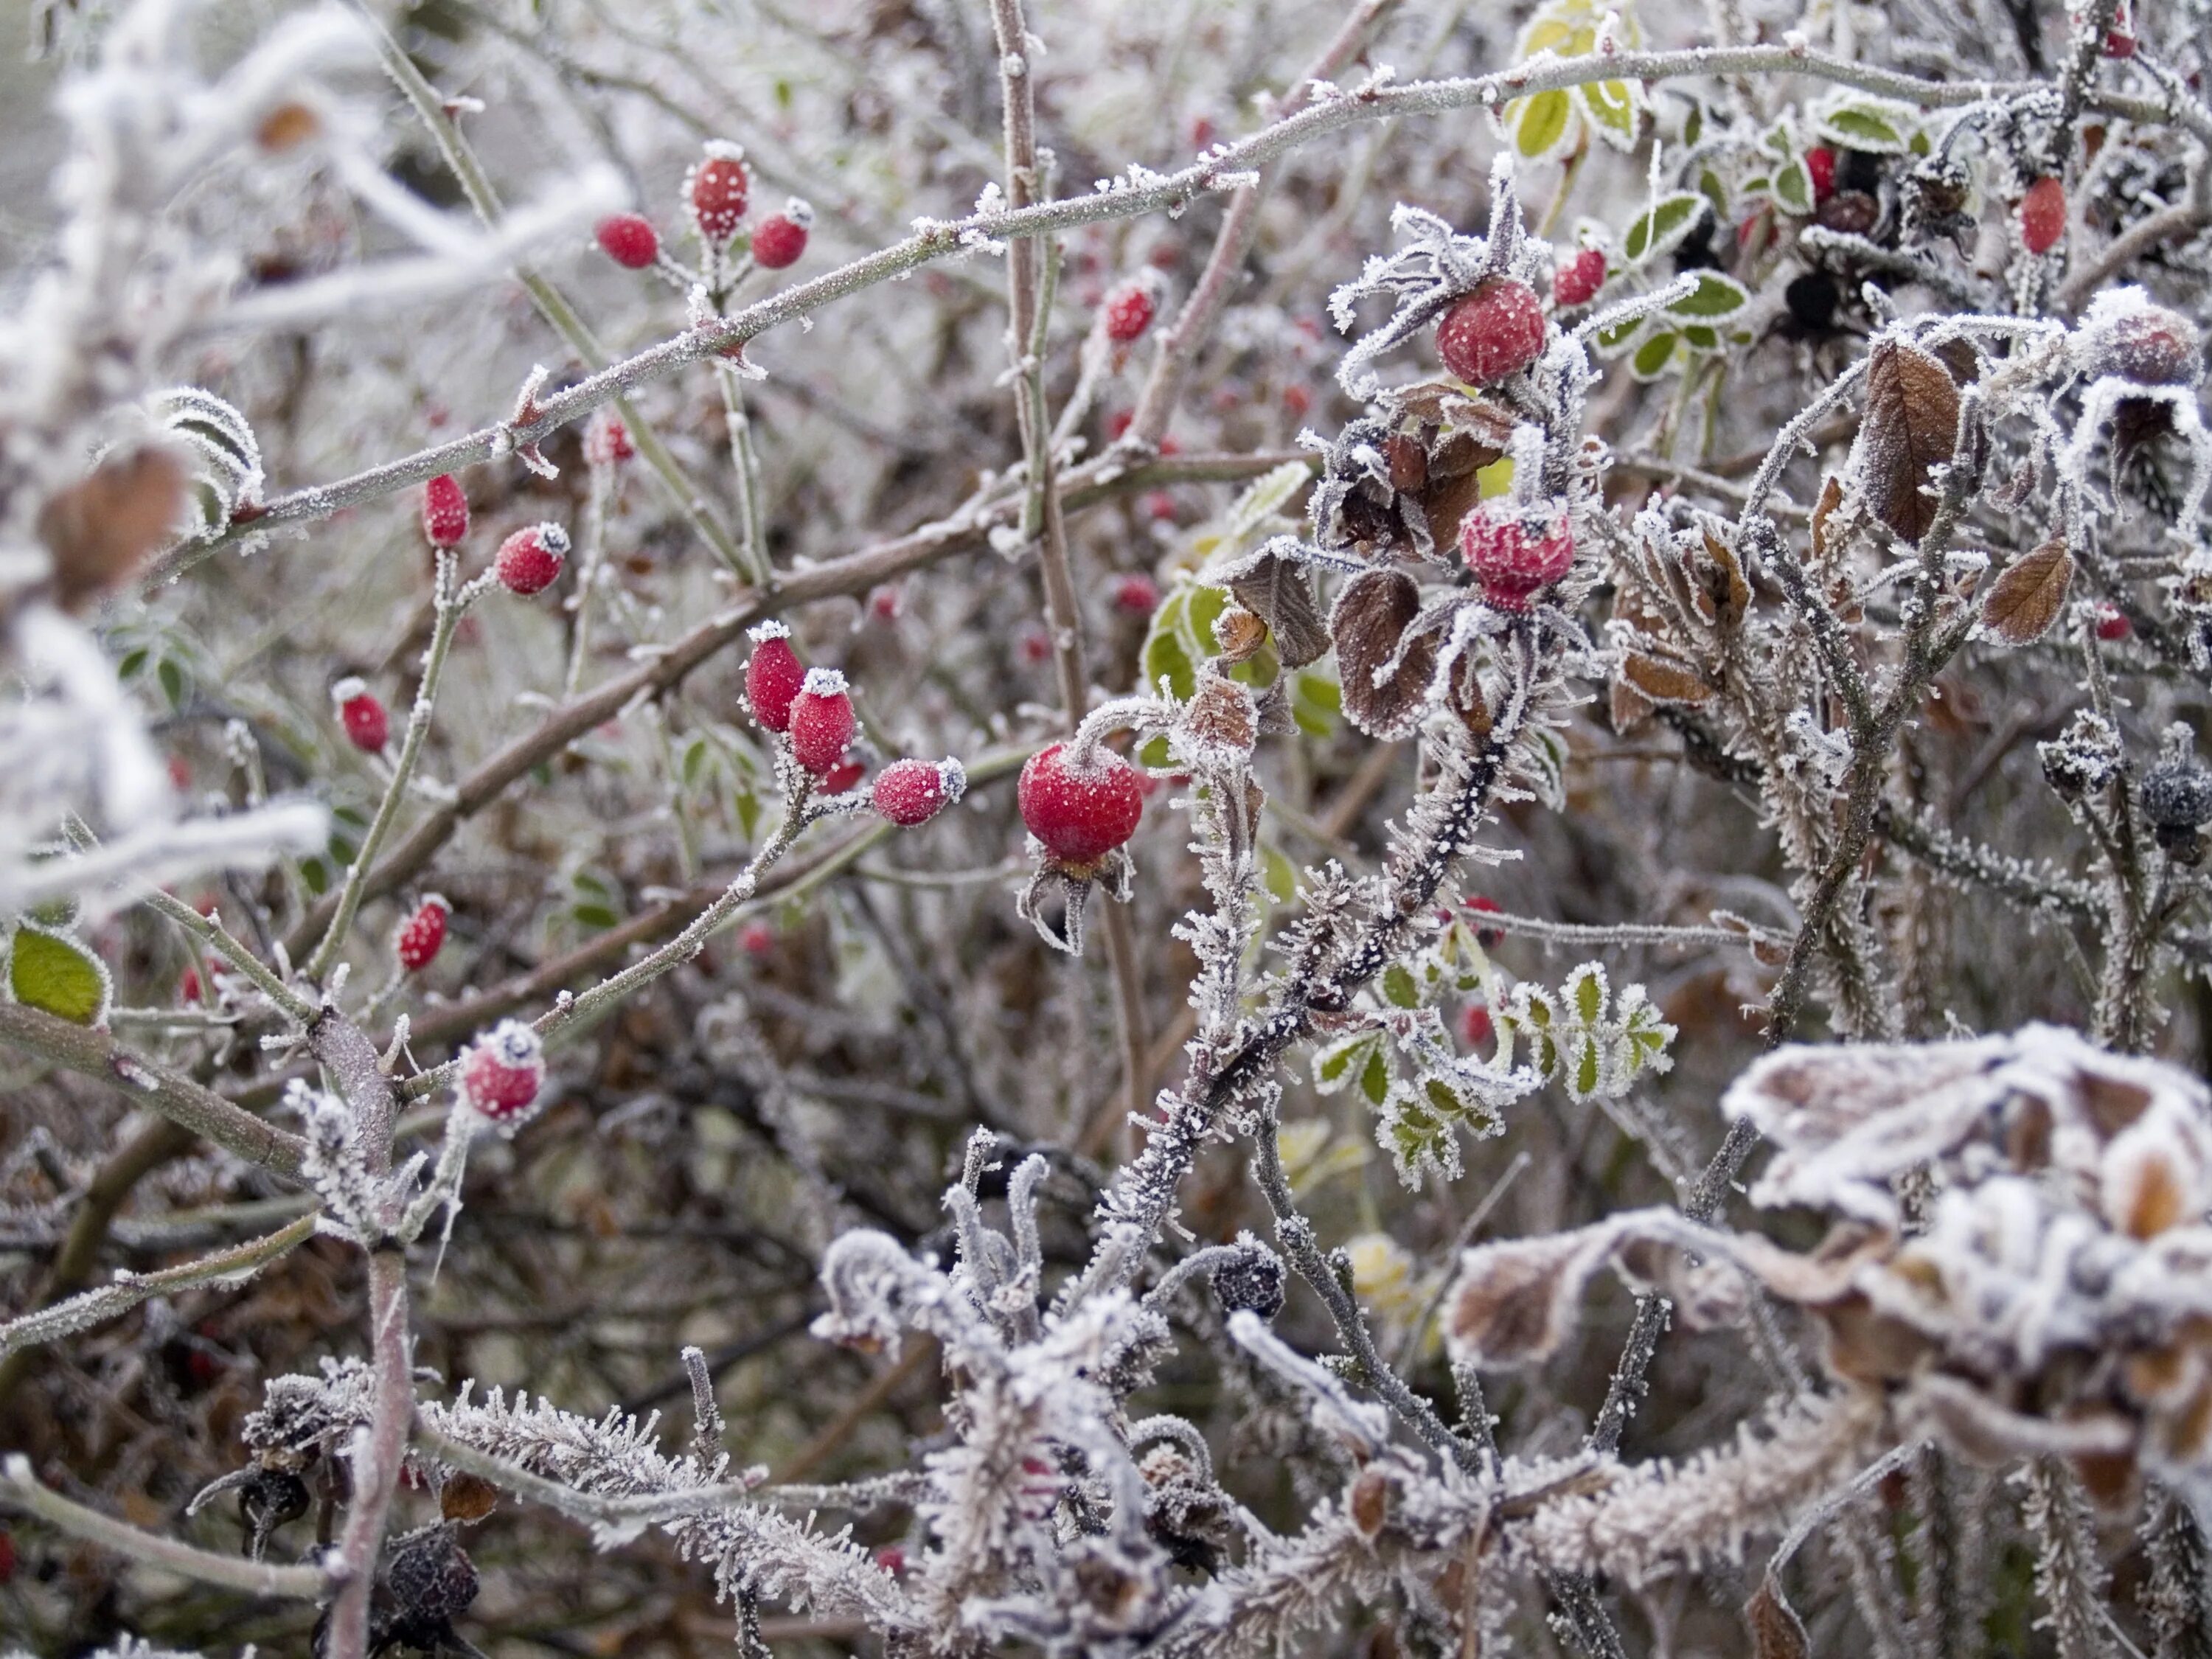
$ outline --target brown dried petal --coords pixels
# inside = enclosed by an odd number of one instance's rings
[[[1416,639],[1398,656],[1405,632],[1421,608],[1416,584],[1399,572],[1369,571],[1354,577],[1340,593],[1329,624],[1339,654],[1344,709],[1357,728],[1372,737],[1393,741],[1410,735],[1418,724],[1436,664],[1436,647],[1432,637]],[[1396,665],[1378,686],[1375,676],[1395,660]]]
[[[1346,1498],[1347,1511],[1362,1536],[1370,1540],[1378,1535],[1389,1515],[1391,1482],[1381,1472],[1371,1468],[1363,1471],[1352,1483]]]
[[[2014,562],[1993,580],[1983,600],[1981,620],[1986,629],[2010,645],[2026,645],[2041,638],[2050,629],[2063,606],[2074,571],[2074,562],[2063,542],[2054,538]]]
[[[1932,468],[1952,460],[1955,449],[1960,405],[1958,387],[1942,362],[1913,346],[1893,340],[1876,346],[1869,366],[1867,407],[1854,455],[1874,510],[1897,536],[1917,542],[1933,524],[1937,504],[1928,490]]]
[[[38,530],[54,560],[56,597],[65,609],[77,610],[126,580],[141,562],[172,538],[184,505],[186,471],[177,456],[167,448],[149,447],[106,459],[84,479],[50,498],[40,514]]]

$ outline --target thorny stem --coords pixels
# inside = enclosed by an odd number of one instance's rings
[[[495,579],[489,572],[465,586],[459,586],[457,556],[448,550],[439,553],[434,583],[436,617],[432,637],[423,657],[422,678],[411,708],[402,745],[384,795],[346,874],[325,931],[304,969],[307,979],[319,983],[332,967],[366,891],[367,879],[376,856],[397,818],[430,727],[438,688],[458,625],[466,611]]]
[[[34,1478],[28,1457],[11,1453],[0,1465],[0,1507],[14,1509],[96,1547],[168,1572],[244,1595],[310,1601],[320,1600],[332,1587],[333,1575],[313,1566],[283,1566],[207,1551],[133,1527],[56,1493]]]
[[[782,289],[709,327],[696,328],[647,348],[538,401],[534,419],[487,427],[339,481],[277,495],[218,535],[181,544],[148,568],[148,580],[169,580],[236,538],[286,524],[313,520],[413,483],[533,444],[630,390],[924,264],[964,252],[974,236],[1016,241],[1182,206],[1227,184],[1242,187],[1243,173],[1361,122],[1494,106],[1507,100],[1616,78],[1656,82],[1698,76],[1799,75],[1894,98],[1922,108],[1954,108],[2034,94],[2041,82],[1939,82],[1785,46],[1610,54],[1536,63],[1486,76],[1371,88],[1308,106],[1173,173],[1130,187],[927,224],[913,235],[807,282]],[[2136,97],[2090,89],[2084,106],[2148,125],[2178,124],[2212,143],[2212,112],[2194,101]]]

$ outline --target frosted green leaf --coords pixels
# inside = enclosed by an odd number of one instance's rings
[[[1810,212],[1814,205],[1814,187],[1808,167],[1802,159],[1791,162],[1775,174],[1771,188],[1775,199],[1789,211],[1801,216]]]
[[[1571,124],[1573,105],[1566,91],[1554,89],[1510,104],[1505,117],[1517,153],[1530,161],[1547,157],[1561,148]]]
[[[1576,89],[1582,110],[1602,140],[1617,149],[1626,150],[1634,148],[1643,105],[1639,89],[1634,82],[1616,81],[1591,83]]]
[[[1648,381],[1658,379],[1673,366],[1680,343],[1680,337],[1674,331],[1665,331],[1655,334],[1639,347],[1630,360],[1631,374],[1638,380]]]
[[[1877,153],[1896,154],[1905,150],[1917,125],[1911,112],[1901,105],[1869,98],[1854,97],[1821,112],[1814,119],[1822,136],[1838,145]]]
[[[1624,251],[1630,264],[1638,264],[1671,251],[1686,238],[1707,207],[1705,198],[1694,191],[1671,192],[1632,223],[1624,239]]]
[[[1382,979],[1382,991],[1386,1000],[1399,1008],[1413,1009],[1422,1005],[1418,984],[1410,971],[1403,964],[1393,963],[1386,970]]]
[[[1578,1021],[1586,1027],[1595,1027],[1603,1018],[1607,997],[1607,981],[1602,968],[1593,962],[1579,966],[1569,977],[1564,988],[1568,1004]]]
[[[81,1025],[96,1026],[105,1021],[112,984],[104,964],[87,948],[66,934],[22,921],[14,933],[9,963],[9,990],[15,1002]]]
[[[1685,295],[1668,302],[1665,308],[1671,314],[1686,317],[1707,318],[1728,315],[1743,307],[1750,300],[1747,290],[1734,279],[1717,271],[1701,270],[1697,273],[1697,286]]]

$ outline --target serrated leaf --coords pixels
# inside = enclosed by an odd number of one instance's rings
[[[1561,149],[1572,123],[1574,106],[1566,91],[1555,89],[1516,100],[1508,107],[1504,117],[1517,154],[1528,160],[1544,159]]]
[[[1387,1098],[1391,1085],[1391,1069],[1382,1043],[1378,1041],[1370,1054],[1359,1079],[1361,1090],[1371,1105],[1380,1108]]]
[[[1589,1034],[1577,1033],[1569,1040],[1569,1060],[1565,1071],[1565,1080],[1571,1097],[1578,1101],[1589,1099],[1598,1092],[1604,1076],[1600,1041]]]
[[[1688,318],[1714,318],[1729,315],[1741,309],[1749,301],[1748,290],[1732,278],[1709,270],[1696,272],[1697,286],[1688,293],[1670,302],[1663,308],[1670,314]]]
[[[1688,236],[1707,208],[1705,197],[1697,191],[1683,191],[1667,194],[1632,223],[1623,240],[1623,251],[1630,264],[1638,264],[1671,252]]]
[[[65,933],[51,931],[27,921],[18,924],[13,938],[9,963],[9,988],[14,1001],[81,1025],[95,1027],[104,1022],[108,1006],[111,983],[106,967],[89,950]]]
[[[1928,489],[1934,467],[1949,463],[1954,454],[1960,404],[1958,387],[1940,360],[1902,341],[1888,340],[1876,346],[1869,363],[1866,412],[1852,453],[1865,493],[1875,514],[1899,537],[1917,542],[1934,522],[1937,504]]]
[[[1993,580],[1984,599],[1980,617],[1984,628],[2007,643],[2021,647],[2039,639],[2048,631],[2062,611],[2074,572],[2074,562],[2063,541],[2054,538],[2014,562]]]
[[[1577,1019],[1586,1027],[1595,1027],[1603,1018],[1607,994],[1606,980],[1602,969],[1594,963],[1583,964],[1571,975],[1564,988],[1568,1005]]]
[[[1325,1094],[1335,1093],[1364,1072],[1367,1060],[1382,1041],[1380,1033],[1370,1030],[1334,1041],[1316,1052],[1313,1065],[1313,1079],[1317,1091]]]
[[[1314,476],[1311,469],[1302,462],[1288,462],[1272,469],[1249,485],[1233,502],[1227,515],[1228,533],[1237,538],[1246,538],[1282,512]]]

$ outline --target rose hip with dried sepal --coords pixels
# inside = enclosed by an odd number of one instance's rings
[[[714,139],[705,143],[703,158],[691,167],[685,182],[685,200],[702,242],[718,249],[726,245],[740,228],[748,198],[750,181],[741,145]]]
[[[382,752],[389,739],[389,714],[385,706],[360,678],[349,676],[334,684],[331,695],[348,738],[358,750],[372,754]]]
[[[1087,765],[1077,765],[1067,744],[1055,743],[1031,757],[1023,768],[1018,785],[1018,805],[1024,823],[1055,863],[1072,871],[1089,871],[1130,839],[1141,818],[1143,801],[1139,769],[1109,749],[1095,748]]]
[[[857,721],[845,677],[835,669],[818,667],[808,671],[797,693],[789,702],[787,732],[794,759],[802,769],[819,779],[836,767],[857,731]]]
[[[756,647],[745,667],[745,695],[755,720],[766,730],[780,732],[788,730],[792,704],[805,680],[806,671],[790,644],[790,629],[781,622],[767,621],[749,629],[747,635]]]
[[[549,520],[518,530],[503,540],[495,556],[495,568],[498,580],[512,592],[523,597],[532,596],[551,585],[559,577],[571,544],[566,531]]]
[[[394,954],[402,970],[410,973],[418,972],[429,965],[438,954],[447,937],[452,906],[441,895],[427,895],[417,908],[403,922],[394,935]]]
[[[533,1113],[546,1077],[541,1040],[527,1024],[507,1018],[481,1036],[461,1059],[459,1085],[461,1097],[470,1109],[506,1133],[511,1133]]]
[[[465,538],[470,526],[470,514],[465,494],[455,477],[443,473],[425,482],[422,502],[422,519],[425,537],[434,549],[450,549]]]
[[[1537,295],[1526,283],[1505,276],[1491,276],[1451,306],[1437,326],[1437,347],[1446,368],[1461,380],[1477,386],[1492,384],[1526,370],[1542,354],[1547,323]]]
[[[1572,567],[1574,549],[1571,528],[1565,514],[1546,520],[1526,520],[1508,503],[1478,505],[1463,520],[1460,537],[1462,555],[1479,585],[1483,599],[1495,610],[1516,613],[1528,611],[1533,594],[1564,578]]]
[[[660,255],[657,230],[643,216],[625,212],[602,219],[595,228],[595,239],[601,250],[617,264],[630,270],[653,267]]]
[[[960,799],[966,787],[965,770],[956,758],[933,763],[913,758],[903,758],[891,763],[878,774],[872,787],[872,805],[889,821],[902,827],[916,827]]]
[[[789,198],[783,211],[763,220],[755,229],[750,251],[757,264],[766,270],[781,270],[796,263],[805,252],[814,215],[810,204],[795,196]]]

